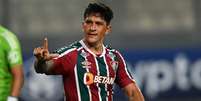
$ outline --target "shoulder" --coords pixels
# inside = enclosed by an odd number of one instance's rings
[[[74,51],[78,51],[76,50],[81,47],[81,44],[77,41],[75,41],[75,42],[67,46],[64,46],[55,50],[54,53],[60,54],[67,53]]]
[[[3,47],[4,51],[5,50],[7,54],[6,56],[8,57],[6,57],[8,60],[10,67],[12,67],[17,64],[21,64],[23,63],[22,61],[22,57],[21,50],[19,42],[17,38],[13,33],[6,29],[1,26],[0,27],[0,36],[1,42],[0,42]]]
[[[117,55],[121,55],[121,54],[117,49],[110,47],[112,46],[106,45],[108,46],[105,46],[107,51],[110,53],[116,54]]]
[[[107,45],[106,47],[106,51],[107,50],[109,55],[114,57],[115,59],[119,60],[120,59],[124,59],[120,51],[116,49],[112,48],[112,47]]]
[[[20,48],[19,42],[17,38],[14,33],[13,33],[5,28],[1,26],[0,27],[0,36],[2,44],[7,45],[7,47],[14,48],[12,49]]]

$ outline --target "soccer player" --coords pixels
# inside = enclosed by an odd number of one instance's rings
[[[104,4],[100,3],[90,3],[85,10],[84,15],[84,20],[82,24],[82,29],[84,33],[83,39],[70,45],[71,46],[60,48],[54,53],[49,53],[48,48],[48,42],[47,38],[44,39],[44,43],[42,47],[34,48],[34,54],[36,58],[35,63],[35,69],[37,73],[43,73],[48,74],[59,75],[59,74],[63,76],[63,80],[65,92],[66,100],[69,101],[113,101],[113,87],[114,83],[118,84],[123,90],[128,97],[129,101],[144,101],[144,98],[136,83],[131,76],[128,71],[125,61],[120,53],[116,50],[106,46],[103,44],[106,34],[111,31],[111,26],[110,22],[113,17],[113,12],[109,7]]]
[[[19,98],[21,87],[22,89],[23,81],[24,81],[22,63],[23,65],[22,58],[21,49],[17,38],[13,33],[4,28],[5,27],[0,26],[0,101],[18,101],[18,96]]]

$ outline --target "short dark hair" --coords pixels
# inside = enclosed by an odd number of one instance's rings
[[[94,2],[96,3],[89,3],[88,7],[85,9],[84,14],[84,19],[91,14],[95,13],[99,13],[101,17],[105,20],[108,25],[113,17],[113,10],[112,12],[111,8],[104,4],[99,2]]]

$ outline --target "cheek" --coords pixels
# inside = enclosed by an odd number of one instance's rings
[[[105,37],[106,34],[105,31],[103,32],[101,32],[99,36],[101,38]]]
[[[86,25],[82,25],[82,29],[85,30],[89,29],[88,28],[88,26]]]
[[[86,32],[88,31],[88,28],[85,26],[83,26],[82,29],[85,33]]]
[[[106,29],[102,29],[100,30],[101,36],[105,36],[107,31]]]

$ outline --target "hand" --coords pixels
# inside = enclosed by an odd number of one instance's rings
[[[33,53],[34,55],[37,59],[38,60],[43,60],[47,61],[52,59],[58,56],[58,54],[50,54],[48,48],[48,39],[46,38],[44,38],[43,46],[41,47],[39,47],[35,48]]]

